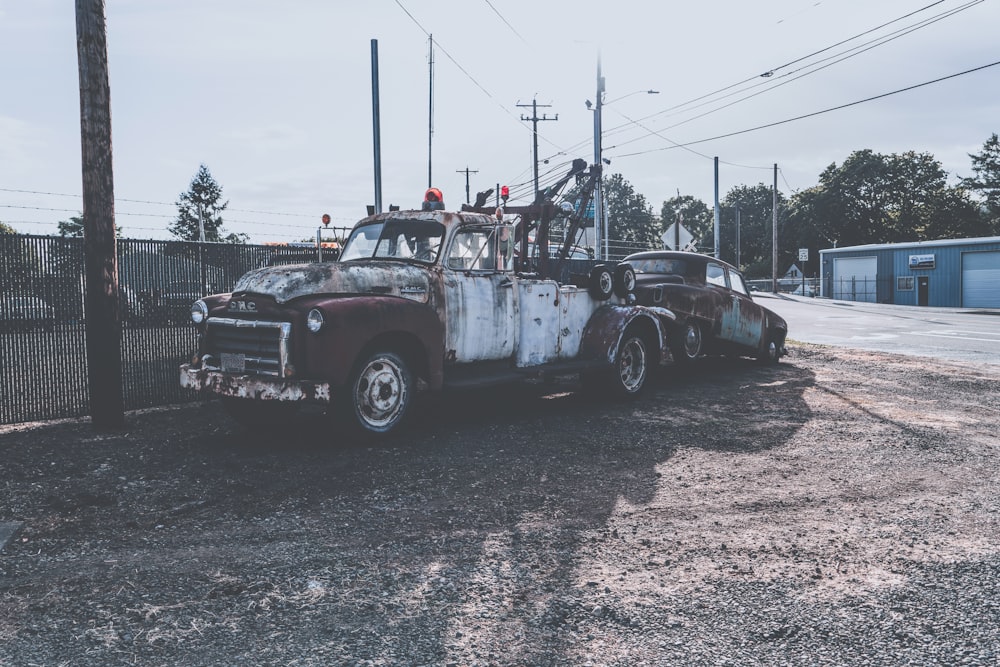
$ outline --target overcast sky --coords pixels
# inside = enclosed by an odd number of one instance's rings
[[[970,158],[1000,126],[1000,65],[893,95],[752,132],[745,130],[846,105],[1000,61],[1000,0],[706,0],[702,2],[476,0],[107,0],[117,225],[131,238],[165,238],[179,198],[202,163],[208,166],[229,200],[225,229],[248,234],[254,242],[298,240],[312,235],[323,212],[345,227],[357,220],[374,200],[370,40],[378,39],[381,109],[383,205],[417,206],[428,183],[429,32],[434,39],[432,178],[452,210],[465,200],[465,168],[474,192],[505,183],[525,199],[531,194],[532,158],[531,108],[533,98],[551,121],[538,122],[542,182],[563,174],[572,158],[593,159],[593,111],[598,53],[606,81],[603,154],[655,209],[679,192],[713,204],[713,156],[719,156],[721,197],[733,186],[772,182],[772,164],[779,165],[778,187],[786,196],[816,184],[821,171],[862,148],[891,154],[910,150],[931,153],[954,178],[970,175]],[[63,0],[0,0],[0,220],[27,234],[56,233],[56,222],[81,212],[80,122],[74,3]]]

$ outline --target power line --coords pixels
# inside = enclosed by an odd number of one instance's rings
[[[932,16],[881,37],[841,52],[849,55],[823,67],[814,67],[833,58],[828,58],[791,72],[781,75],[782,79],[811,67],[816,68],[792,79],[781,83],[769,82],[773,84],[760,92],[739,99],[731,103],[656,131],[648,129],[639,122],[682,109],[702,100],[708,100],[700,106],[724,99],[740,92],[767,85],[768,82],[759,82],[759,78],[769,78],[773,73],[797,63],[807,60],[825,52],[918,14],[945,1],[939,0],[921,8],[903,15],[811,53],[770,69],[762,75],[756,75],[644,117],[634,120],[621,114],[631,122],[610,129],[604,132],[604,136],[609,136],[629,129],[633,126],[640,126],[648,133],[609,147],[613,149],[645,138],[652,134],[683,148],[689,144],[680,144],[658,133],[710,114],[803,77],[817,72],[850,57],[860,54],[906,35],[982,3],[986,0],[972,0],[963,5]],[[752,81],[758,82],[751,86],[722,97],[715,96]],[[586,139],[570,146],[567,150],[572,151],[586,144]],[[762,169],[771,167],[749,167]]]
[[[526,46],[530,46],[526,39],[519,33],[495,7],[489,0],[484,0],[485,2],[501,20]]]
[[[459,70],[463,74],[492,101],[513,119],[518,120],[514,112],[505,106],[474,77],[441,45],[440,41],[434,41],[437,47]],[[400,0],[394,0],[399,7],[424,34],[430,37],[431,33],[407,10]],[[544,137],[540,138],[558,150],[562,150],[559,146]],[[528,129],[519,122],[518,126],[524,129]]]
[[[693,145],[744,134],[804,119],[839,110],[909,91],[986,69],[1000,64],[1000,60],[995,62],[953,74],[867,98],[806,114],[750,128],[672,146],[625,154],[617,155],[618,158],[628,157]]]
[[[785,78],[809,68],[814,68],[787,80],[775,83],[764,90],[751,94],[665,127],[661,131],[675,128],[765,93],[854,57],[944,19],[985,0],[975,0],[963,6],[929,18],[917,24],[906,27],[888,35],[859,45],[837,55],[843,55],[835,61],[836,55],[785,74],[780,78]],[[758,83],[717,99],[708,101],[692,108],[699,107],[766,84]],[[618,147],[644,139],[647,135],[643,135],[620,143],[610,148]],[[645,117],[643,120],[665,113],[665,111]]]

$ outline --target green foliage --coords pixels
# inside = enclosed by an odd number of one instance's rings
[[[772,237],[774,194],[771,186],[760,183],[755,186],[738,186],[730,190],[720,202],[720,258],[744,269],[748,278],[759,278],[770,277],[772,273]],[[778,191],[778,215],[779,239],[787,227],[787,206],[784,196]],[[781,274],[794,259],[779,251],[778,267]],[[737,206],[740,211],[739,240],[739,260],[737,260],[737,236],[736,213]]]
[[[881,155],[868,150],[854,152],[839,168],[834,163],[820,175],[820,184],[804,196],[814,217],[812,222],[831,245],[845,246],[872,243],[888,243],[931,240],[961,236],[980,235],[982,228],[975,216],[968,198],[947,185],[947,176],[940,164],[930,154],[910,152],[901,154]]]
[[[975,176],[962,179],[962,185],[978,194],[983,200],[991,234],[1000,234],[1000,137],[995,133],[985,142],[981,153],[968,155],[972,161],[972,169]]]
[[[83,237],[84,233],[84,221],[82,215],[78,216],[72,216],[67,220],[58,222],[58,231],[61,237]]]
[[[202,164],[190,184],[188,191],[181,194],[177,202],[178,217],[169,228],[170,233],[177,239],[185,241],[198,241],[200,237],[200,225],[199,220],[203,221],[206,242],[246,243],[247,234],[224,233],[222,213],[228,206],[228,201],[222,201],[222,188],[215,180],[206,166]]]
[[[0,221],[0,234],[17,234],[17,231],[12,227]]]
[[[603,192],[608,212],[608,236],[610,244],[616,244],[621,247],[612,246],[611,254],[626,254],[637,250],[661,247],[659,236],[662,231],[655,222],[651,206],[647,202],[644,196],[636,192],[632,186],[618,173],[604,180]]]
[[[689,195],[679,195],[664,202],[661,208],[662,229],[660,231],[661,235],[674,223],[680,220],[683,227],[691,233],[698,248],[714,250],[714,218],[712,210],[701,200]]]

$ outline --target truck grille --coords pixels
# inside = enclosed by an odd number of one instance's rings
[[[224,371],[238,372],[285,377],[289,362],[289,343],[291,324],[287,322],[279,322],[225,318],[209,318],[207,322],[205,351],[210,358],[206,359],[206,364],[220,368]]]

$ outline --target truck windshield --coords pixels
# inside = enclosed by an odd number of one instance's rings
[[[434,263],[437,259],[444,234],[444,226],[435,220],[388,219],[355,228],[346,242],[340,261],[373,258],[411,260],[426,263]]]

